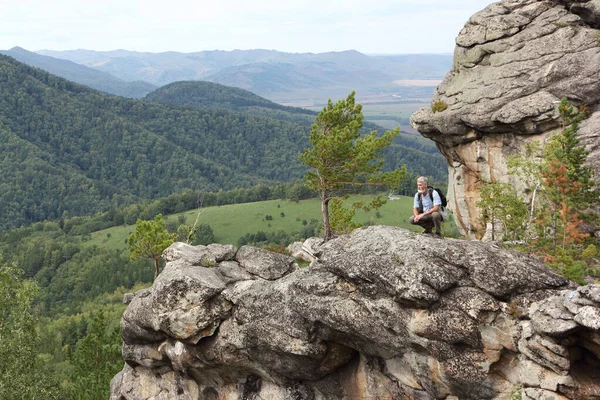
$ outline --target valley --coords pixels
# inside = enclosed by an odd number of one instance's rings
[[[500,1],[490,5],[484,0],[397,2],[46,2],[2,2],[0,46],[0,400],[318,399],[591,399],[600,396],[600,149],[599,40],[600,0]],[[437,208],[436,190],[445,209]]]
[[[427,104],[434,87],[396,85],[384,70],[377,71],[352,68],[340,72],[340,81],[318,75],[326,69],[334,70],[336,54],[328,54],[326,65],[304,59],[303,65],[291,67],[277,62],[269,66],[231,68],[213,76],[215,81],[231,82],[231,86],[216,82],[190,80],[150,83],[139,76],[119,77],[84,65],[16,48],[0,53],[0,258],[2,279],[16,292],[35,287],[22,306],[36,322],[26,349],[35,368],[22,376],[38,375],[47,398],[104,398],[110,379],[122,366],[121,343],[118,330],[123,294],[151,286],[153,269],[146,259],[131,260],[126,242],[138,220],[150,220],[163,213],[166,229],[182,241],[181,228],[198,223],[192,243],[248,244],[283,251],[287,244],[322,234],[320,202],[303,184],[306,168],[297,158],[309,144],[310,126],[329,98],[345,97],[355,87],[363,92],[364,133],[402,127],[402,131],[383,153],[384,171],[408,166],[407,176],[393,192],[402,195],[371,212],[357,211],[355,222],[365,225],[385,224],[411,229],[406,217],[412,213],[412,196],[415,177],[424,173],[443,186],[447,178],[446,165],[434,144],[406,128],[411,112]],[[367,201],[377,194],[388,195],[383,187],[353,192],[345,205],[357,200]],[[375,67],[370,58],[355,52],[345,55]],[[458,236],[458,228],[449,222],[445,234]],[[19,366],[26,356],[18,353],[9,365]],[[102,363],[96,364],[99,355],[88,350],[102,348]],[[10,295],[3,304],[10,304],[20,297]]]

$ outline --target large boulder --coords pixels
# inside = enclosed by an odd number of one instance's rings
[[[600,393],[600,334],[596,317],[600,309],[600,285],[578,287],[528,256],[485,243],[433,238],[394,227],[367,227],[327,242],[309,240],[311,253],[317,255],[309,267],[301,268],[288,257],[247,246],[209,267],[193,254],[205,253],[205,247],[181,249],[179,244],[165,252],[173,257],[151,288],[128,297],[129,306],[123,317],[123,354],[127,366],[112,380],[111,399],[384,399],[505,399],[520,386],[522,398],[592,398]]]
[[[600,177],[600,144],[597,133],[600,129],[600,50],[598,34],[600,26],[600,2],[593,0],[564,1],[560,0],[505,0],[493,4],[471,17],[457,37],[453,67],[435,91],[433,102],[443,102],[448,106],[446,110],[436,112],[430,107],[422,108],[411,116],[411,123],[422,135],[435,141],[448,162],[449,180],[449,206],[454,212],[459,228],[468,236],[478,238],[485,236],[487,227],[483,225],[476,204],[479,199],[478,189],[484,182],[506,182],[521,190],[525,189],[517,176],[508,175],[507,160],[510,155],[521,152],[525,145],[533,141],[543,141],[562,127],[556,105],[566,96],[574,105],[586,104],[592,112],[592,116],[583,122],[579,134],[582,142],[591,152],[588,161]]]

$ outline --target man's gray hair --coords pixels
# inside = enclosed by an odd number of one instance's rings
[[[426,185],[428,185],[428,178],[424,176],[420,176],[417,180],[417,182],[421,182],[425,184]]]

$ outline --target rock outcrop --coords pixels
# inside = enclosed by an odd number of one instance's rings
[[[486,243],[434,238],[391,227],[363,228],[322,244],[313,239],[305,247],[314,259],[309,267],[300,268],[294,258],[251,247],[173,245],[164,252],[168,264],[151,287],[127,297],[129,304],[121,322],[125,367],[111,382],[111,399],[484,399],[504,399],[518,391],[522,399],[597,399],[600,394],[600,285],[577,287],[541,263],[524,255]]]
[[[575,105],[586,104],[592,112],[591,117],[583,122],[579,133],[582,142],[591,152],[588,161],[596,169],[596,177],[600,175],[600,0],[505,0],[493,4],[471,17],[457,37],[453,67],[435,92],[433,102],[444,102],[448,107],[444,111],[434,112],[431,107],[422,108],[411,117],[411,125],[425,136],[435,141],[449,163],[449,206],[454,212],[460,229],[468,236],[480,238],[486,233],[475,204],[479,200],[478,189],[485,182],[506,182],[523,189],[518,177],[508,175],[507,160],[509,155],[520,152],[525,144],[532,141],[543,141],[561,127],[557,107],[561,98],[566,97]]]

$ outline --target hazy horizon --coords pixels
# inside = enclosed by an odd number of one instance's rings
[[[313,52],[293,52],[275,49],[254,48],[250,49],[235,49],[231,50],[215,49],[209,49],[186,52],[170,50],[153,52],[154,51],[140,51],[121,48],[106,50],[98,50],[87,48],[68,49],[60,50],[47,48],[37,49],[28,49],[21,46],[14,46],[11,48],[2,48],[1,51],[7,51],[19,48],[32,52],[38,53],[47,51],[56,52],[81,51],[88,51],[101,53],[110,52],[120,52],[143,53],[158,54],[171,53],[190,54],[204,52],[213,52],[221,51],[225,52],[244,51],[270,51],[293,54],[314,54],[337,53],[341,53],[351,51],[356,51],[362,54],[375,57],[382,56],[395,56],[418,55],[453,55],[453,52],[427,53],[364,53],[354,49],[341,50],[337,51]]]
[[[32,51],[60,51],[80,49],[98,51],[111,51],[122,49],[129,51],[159,53],[171,51],[183,53],[219,50],[225,51],[263,49],[291,53],[320,53],[353,50],[369,55],[430,54],[452,53],[456,37],[470,16],[490,4],[489,0],[458,0],[451,2],[440,0],[423,0],[417,3],[411,0],[380,0],[376,2],[353,0],[323,2],[315,0],[291,0],[283,3],[270,0],[224,0],[218,3],[200,3],[189,0],[174,0],[168,3],[151,0],[110,0],[92,3],[69,0],[50,2],[38,0],[23,0],[17,3],[9,0],[0,0],[0,48],[7,50],[17,46]]]

